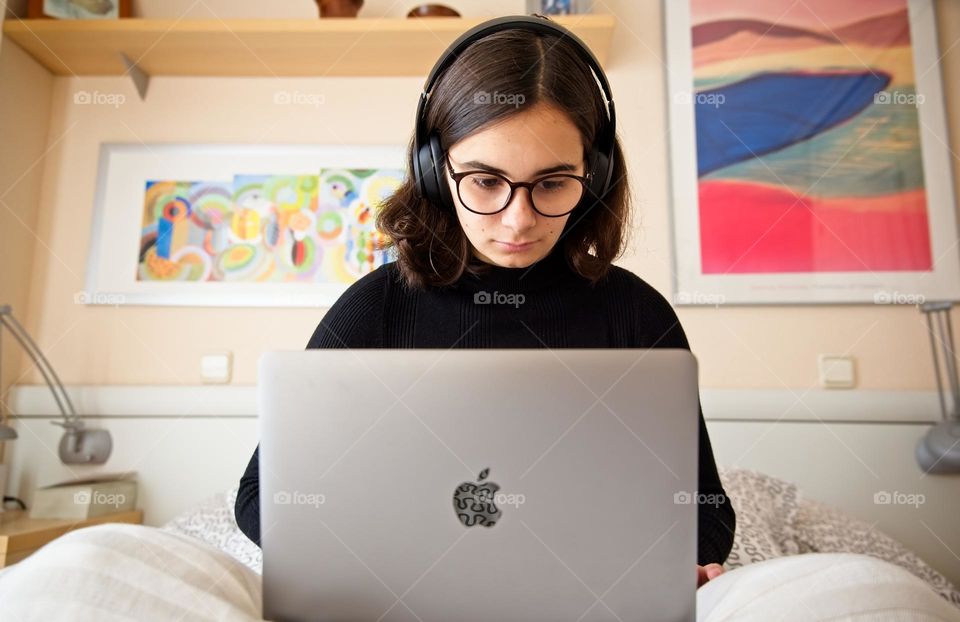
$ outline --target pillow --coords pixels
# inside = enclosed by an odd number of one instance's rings
[[[226,552],[256,572],[262,574],[262,550],[241,531],[235,520],[234,508],[238,487],[234,487],[225,493],[217,493],[207,498],[196,507],[181,514],[162,526],[163,530],[192,537]]]
[[[736,527],[732,551],[723,565],[727,570],[777,557],[799,553],[795,530],[799,493],[796,485],[762,473],[745,469],[719,467],[721,481],[736,513]]]
[[[797,538],[801,553],[814,552],[832,553],[839,552],[854,552],[869,555],[897,565],[926,582],[932,589],[949,602],[960,608],[960,593],[947,578],[935,570],[912,551],[893,538],[862,521],[854,518],[831,506],[817,501],[803,500],[797,516]]]
[[[732,569],[778,557],[808,553],[846,553],[863,554],[895,564],[921,579],[945,600],[960,607],[960,593],[946,578],[924,562],[920,557],[889,536],[829,505],[805,498],[795,484],[758,472],[736,468],[719,468],[721,480],[735,510],[737,522],[733,548],[723,567]]]

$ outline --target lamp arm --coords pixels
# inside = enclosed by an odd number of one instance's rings
[[[61,439],[59,447],[59,458],[66,464],[105,464],[112,450],[112,440],[109,431],[104,429],[86,429],[83,421],[77,415],[69,396],[55,371],[34,341],[13,316],[10,305],[0,305],[0,336],[6,327],[31,358],[43,376],[64,420],[50,422],[64,428],[64,435]]]
[[[951,315],[952,302],[927,302],[920,305],[920,310],[926,317],[927,325],[930,341],[942,417],[946,421],[960,421],[960,374],[958,370]],[[944,401],[946,392],[952,397],[949,409]],[[941,370],[946,377],[945,382],[941,377]],[[942,369],[939,361],[943,358]]]
[[[957,418],[960,413],[960,378],[958,378],[958,373],[951,316],[948,308],[940,312],[941,319],[946,325],[946,329],[947,339],[945,344],[946,350],[946,359],[950,373],[951,387],[953,398],[953,408],[951,414],[952,418]]]
[[[930,341],[936,379],[937,385],[937,393],[941,409],[941,414],[943,419],[947,419],[948,415],[943,392],[943,386],[939,362],[939,358],[937,355],[937,348],[931,313],[925,313]]]
[[[917,442],[914,452],[918,464],[924,472],[934,474],[960,474],[960,448],[957,443],[960,438],[960,383],[952,325],[951,310],[954,302],[924,302],[919,308],[926,316],[937,383],[938,394],[943,420],[931,427]],[[949,385],[952,402],[949,412],[945,405],[945,385]],[[943,369],[947,377],[946,382],[942,382],[938,353],[943,355]]]
[[[10,306],[1,306],[0,311],[0,331],[5,326],[27,353],[40,371],[54,398],[65,421],[63,427],[67,428],[76,426],[78,424],[82,425],[77,416],[71,401],[55,371],[41,351],[12,314]],[[66,409],[57,390],[58,388],[66,404]]]

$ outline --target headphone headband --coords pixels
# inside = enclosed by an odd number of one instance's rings
[[[418,103],[416,114],[417,125],[416,129],[418,145],[423,145],[426,139],[422,125],[423,115],[429,96],[437,79],[459,56],[470,44],[493,33],[514,28],[521,28],[535,32],[569,38],[574,42],[582,58],[594,73],[600,85],[608,114],[608,128],[615,128],[615,110],[611,90],[606,76],[598,60],[586,44],[575,33],[541,16],[529,15],[516,15],[499,17],[480,23],[462,34],[447,47],[428,75]]]

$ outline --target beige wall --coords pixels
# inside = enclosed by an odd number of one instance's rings
[[[118,384],[199,383],[199,357],[206,351],[227,349],[234,353],[234,384],[254,384],[256,359],[264,349],[303,348],[321,316],[313,310],[86,307],[73,304],[74,293],[83,289],[95,184],[98,146],[104,141],[182,142],[407,143],[422,78],[366,79],[154,79],[146,102],[139,101],[130,82],[121,78],[45,78],[10,42],[2,48],[1,123],[14,132],[3,148],[3,175],[16,177],[42,150],[37,147],[45,135],[47,154],[31,172],[42,181],[38,215],[26,181],[18,186],[25,224],[10,223],[9,212],[3,213],[2,248],[16,247],[15,259],[4,263],[1,294],[11,291],[21,317],[49,356],[65,383]],[[856,357],[860,388],[918,389],[935,387],[927,335],[921,314],[913,307],[865,306],[680,308],[678,312],[701,364],[701,383],[708,387],[808,387],[817,383],[817,353],[848,353]],[[596,10],[614,13],[619,20],[608,65],[640,216],[632,250],[621,262],[669,296],[671,287],[666,116],[660,1],[598,1]],[[960,3],[938,0],[940,44],[952,146],[960,143]],[[320,107],[273,104],[273,94],[279,90],[322,93],[326,102]],[[126,101],[118,107],[73,104],[73,93],[81,90],[124,94]],[[139,14],[175,17],[178,6],[153,0],[138,3]],[[228,0],[194,4],[193,17],[228,16]],[[367,0],[364,14],[382,14],[394,10],[386,0]],[[313,15],[313,3],[301,2],[284,10]],[[22,382],[40,383],[39,374],[26,368]],[[17,112],[30,112],[30,120],[15,121]],[[953,158],[955,176],[960,177],[960,158]],[[29,274],[29,301],[23,303]]]
[[[34,234],[40,210],[39,197],[44,167],[43,160],[46,149],[53,80],[51,75],[10,42],[4,43],[0,31],[0,304],[10,304],[19,319],[26,319],[30,289],[34,278],[31,272],[38,239]],[[0,363],[0,420],[8,412],[5,388],[28,379],[21,372],[21,353],[10,336],[5,334]],[[0,442],[0,462],[4,445]]]

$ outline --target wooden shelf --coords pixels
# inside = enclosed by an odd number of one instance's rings
[[[95,518],[74,520],[44,519],[33,519],[23,510],[0,512],[0,569],[8,566],[25,558],[44,545],[71,530],[106,523],[121,523],[142,524],[143,514],[141,510],[135,510],[103,515]]]
[[[56,75],[123,75],[128,71],[122,55],[136,63],[138,70],[150,76],[425,76],[446,47],[461,33],[486,19],[478,18],[348,18],[297,20],[241,19],[231,20],[167,20],[132,18],[116,20],[21,20],[9,18],[2,24],[5,38],[16,43]],[[550,18],[575,32],[593,51],[602,65],[606,61],[615,24],[613,15],[586,14]]]

